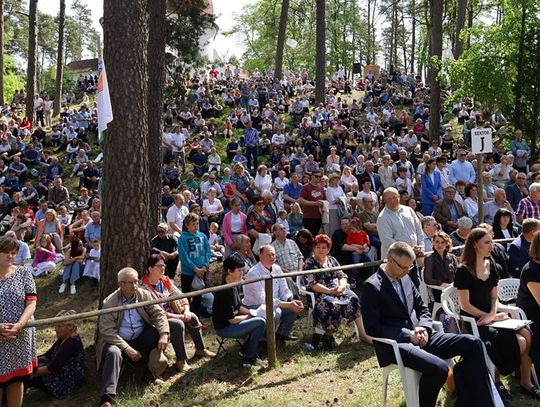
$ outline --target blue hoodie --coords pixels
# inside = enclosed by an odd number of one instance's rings
[[[211,257],[211,249],[207,238],[202,232],[198,231],[193,234],[184,230],[178,241],[178,249],[181,265],[181,273],[188,276],[192,276],[195,275],[194,268],[201,267],[208,267]]]

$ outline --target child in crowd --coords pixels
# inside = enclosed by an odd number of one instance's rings
[[[32,274],[36,277],[49,274],[55,269],[57,256],[56,255],[55,247],[52,243],[51,237],[47,234],[43,234],[39,240],[39,247],[37,245],[32,265],[33,269]]]
[[[360,218],[353,218],[350,223],[350,229],[347,235],[346,243],[356,249],[356,251],[352,253],[352,259],[353,263],[357,263],[370,262],[371,260],[367,253],[370,251],[370,242],[367,233],[362,228],[362,224]],[[356,287],[357,278],[359,270],[355,269],[350,271],[350,283],[352,288]]]
[[[217,222],[211,222],[209,230],[209,244],[211,249],[212,257],[218,260],[223,259],[225,251],[224,246],[220,244],[220,238],[218,234],[219,226]]]
[[[75,237],[71,241],[70,248],[65,252],[64,263],[64,267],[62,275],[63,282],[59,288],[59,293],[62,294],[65,292],[68,282],[70,285],[70,294],[72,295],[76,294],[76,283],[80,278],[83,271],[83,266],[86,255],[86,249],[79,238]]]
[[[290,236],[290,228],[288,220],[288,215],[286,210],[280,210],[278,214],[278,218],[276,221],[277,224],[279,224],[283,225],[288,236]]]
[[[83,276],[99,282],[100,274],[100,254],[101,256],[100,240],[94,240],[92,243],[92,248],[89,252],[87,258],[83,273]]]

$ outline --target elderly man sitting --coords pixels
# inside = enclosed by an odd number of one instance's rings
[[[142,360],[147,361],[151,351],[155,348],[161,351],[165,350],[169,341],[169,325],[165,315],[159,303],[134,309],[102,315],[99,319],[98,326],[98,337],[96,347],[96,357],[102,370],[101,391],[101,398],[100,402],[102,407],[109,407],[115,398],[124,354],[133,362]],[[132,268],[127,267],[118,271],[118,289],[109,295],[103,302],[103,309],[150,300],[152,296],[149,292],[138,288],[138,272]]]
[[[274,304],[276,316],[276,327],[277,325],[276,337],[278,341],[293,340],[299,339],[291,334],[294,322],[297,318],[297,314],[303,310],[303,302],[293,299],[293,294],[287,286],[287,282],[285,278],[275,278],[273,281],[273,290]],[[245,280],[248,280],[268,275],[277,276],[283,274],[281,267],[276,264],[276,254],[273,245],[263,245],[260,250],[260,261],[245,275]],[[243,291],[244,295],[243,302],[246,307],[252,309],[256,309],[265,303],[265,281],[261,281],[250,284],[243,285]]]

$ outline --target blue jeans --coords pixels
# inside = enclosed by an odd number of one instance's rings
[[[258,146],[246,146],[246,151],[247,165],[248,169],[252,168],[257,169],[258,161]],[[252,166],[253,163],[253,168]]]
[[[240,322],[237,324],[232,324],[227,327],[216,330],[216,332],[219,336],[227,338],[240,338],[248,336],[244,353],[247,359],[253,359],[257,358],[258,344],[265,336],[266,328],[266,323],[265,319],[258,317],[253,317]]]
[[[67,282],[68,281],[72,284],[73,284],[78,280],[79,280],[82,273],[82,263],[78,262],[73,263],[65,266],[62,274],[63,282]]]
[[[363,274],[367,278],[372,273],[372,269],[370,266],[369,268],[355,269],[350,270],[350,277],[351,283],[356,283],[359,272]],[[352,259],[353,263],[364,263],[372,261],[367,253],[352,253]]]

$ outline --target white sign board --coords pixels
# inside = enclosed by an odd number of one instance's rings
[[[492,128],[475,128],[471,130],[472,149],[472,153],[475,154],[492,153],[493,151]]]

